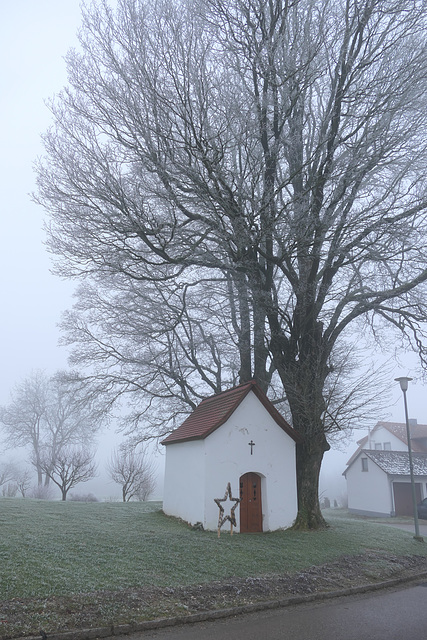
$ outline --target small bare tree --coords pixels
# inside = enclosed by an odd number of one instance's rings
[[[16,468],[14,464],[12,462],[0,464],[0,487],[4,485],[9,483],[10,481],[15,480],[16,474]]]
[[[121,485],[123,502],[127,502],[134,498],[145,501],[153,491],[155,487],[155,467],[152,460],[149,457],[146,449],[144,448],[137,452],[125,446],[122,446],[117,449],[115,449],[107,466],[108,472],[113,481]]]
[[[43,471],[49,476],[53,483],[57,485],[61,491],[63,501],[66,500],[68,491],[81,482],[85,482],[93,478],[96,474],[97,467],[94,461],[94,453],[83,448],[66,447],[52,460],[48,455],[41,458],[41,464]]]
[[[16,477],[16,481],[18,490],[21,494],[23,498],[25,498],[31,486],[32,481],[31,472],[27,469],[18,470]]]

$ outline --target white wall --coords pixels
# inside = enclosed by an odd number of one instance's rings
[[[390,481],[387,476],[371,459],[367,458],[368,462],[368,471],[362,471],[362,463],[361,459],[364,457],[363,450],[346,472],[348,496],[348,506],[349,510],[361,513],[375,515],[390,516],[393,510]]]
[[[368,440],[364,447],[366,449],[375,449],[375,444],[382,444],[381,449],[384,450],[384,443],[390,443],[392,451],[407,451],[407,445],[401,440],[394,435],[388,430],[383,427],[378,427],[371,435],[370,440]]]
[[[179,442],[166,446],[165,475],[163,497],[163,509],[166,514],[181,518],[190,523],[203,522],[204,503],[205,469],[204,440],[199,440],[187,442]]]
[[[205,528],[216,529],[218,519],[218,508],[213,498],[223,497],[228,482],[231,483],[233,497],[239,497],[239,477],[248,472],[255,472],[261,476],[262,507],[263,515],[263,530],[267,531],[290,526],[296,517],[297,503],[295,453],[295,441],[280,428],[254,394],[250,392],[238,407],[226,423],[206,438],[205,515]],[[235,511],[237,518],[237,532],[239,529],[239,507]],[[251,440],[255,443],[252,456],[249,444]]]

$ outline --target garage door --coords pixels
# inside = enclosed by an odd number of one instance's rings
[[[412,494],[411,483],[395,482],[393,485],[394,492],[395,512],[396,516],[413,516]],[[421,483],[415,483],[415,489],[416,501],[417,503],[421,501]]]

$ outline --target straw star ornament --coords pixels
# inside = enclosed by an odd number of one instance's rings
[[[218,538],[220,535],[220,531],[221,527],[226,521],[230,521],[231,525],[230,532],[232,536],[233,530],[233,526],[236,526],[235,510],[240,502],[240,498],[233,498],[232,493],[231,486],[230,482],[228,482],[224,496],[224,498],[219,498],[213,499],[219,508],[218,529]],[[224,507],[222,503],[227,503],[225,502],[230,502],[234,503],[230,510],[229,514],[225,515],[225,511]]]

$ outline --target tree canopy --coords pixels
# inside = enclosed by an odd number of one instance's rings
[[[75,362],[93,364],[95,376],[109,392],[142,391],[146,409],[159,398],[171,400],[178,412],[195,404],[204,393],[220,391],[222,385],[255,378],[266,391],[275,379],[278,392],[286,397],[294,428],[304,437],[297,449],[299,512],[296,526],[316,528],[324,523],[318,505],[318,476],[329,433],[338,423],[330,418],[328,397],[350,333],[389,328],[417,350],[425,363],[426,193],[426,1],[417,0],[120,0],[114,12],[105,0],[84,9],[79,49],[67,55],[69,85],[51,103],[53,125],[44,137],[46,155],[38,165],[38,200],[50,214],[48,243],[60,274],[81,280],[77,305],[65,320],[68,340],[75,344]]]

